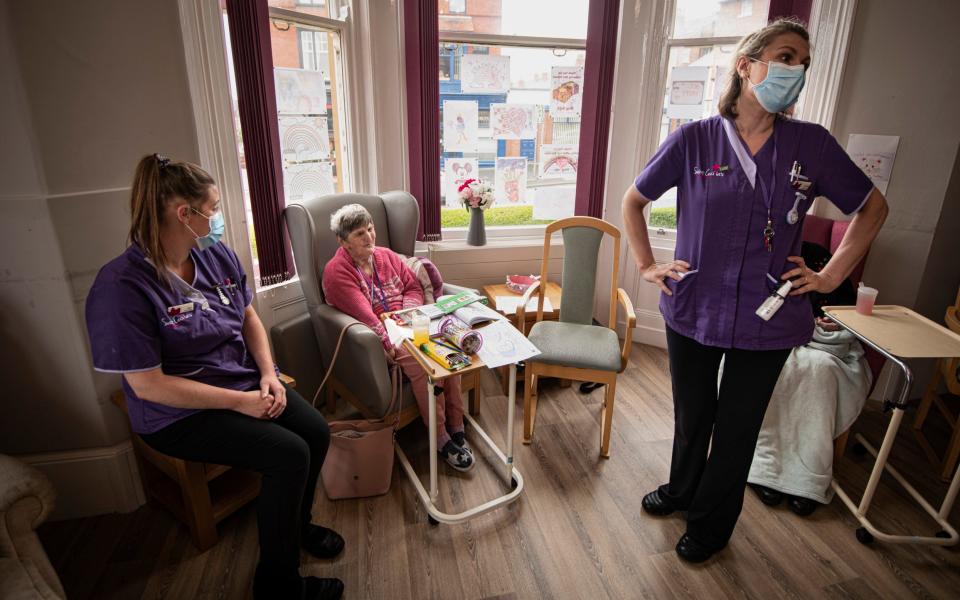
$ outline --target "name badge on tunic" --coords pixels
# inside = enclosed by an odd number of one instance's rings
[[[172,316],[178,315],[184,313],[192,312],[195,307],[194,301],[181,304],[167,307],[167,315]]]

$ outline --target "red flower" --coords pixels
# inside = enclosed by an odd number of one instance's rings
[[[466,179],[463,184],[459,185],[458,192],[462,192],[465,189],[470,186],[470,184],[475,182],[478,180],[474,179]]]

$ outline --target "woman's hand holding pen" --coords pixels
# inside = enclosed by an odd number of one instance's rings
[[[676,281],[680,281],[685,273],[689,270],[690,266],[687,262],[680,260],[674,260],[669,262],[660,264],[655,263],[644,268],[641,268],[641,275],[645,281],[658,285],[663,292],[668,295],[672,295],[672,292],[665,283],[664,279],[668,277]]]
[[[798,256],[789,256],[787,260],[799,266],[782,274],[781,280],[793,279],[793,289],[789,295],[794,296],[810,292],[828,293],[837,288],[840,282],[835,282],[830,278],[822,273],[819,273],[807,267],[802,257]]]

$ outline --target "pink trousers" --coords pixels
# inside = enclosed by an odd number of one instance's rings
[[[454,376],[446,379],[441,382],[444,392],[437,400],[437,431],[438,447],[442,448],[443,444],[449,439],[449,432],[463,431],[464,410],[461,392],[461,376]],[[409,354],[405,348],[397,348],[395,360],[400,366],[403,372],[410,380],[413,392],[416,399],[423,422],[429,427],[428,382],[427,375],[414,357]]]

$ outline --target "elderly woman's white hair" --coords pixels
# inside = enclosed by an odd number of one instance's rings
[[[362,227],[366,227],[372,223],[372,217],[368,211],[360,204],[350,204],[342,207],[332,214],[330,220],[330,228],[332,232],[336,234],[339,239],[346,240],[351,232]]]

